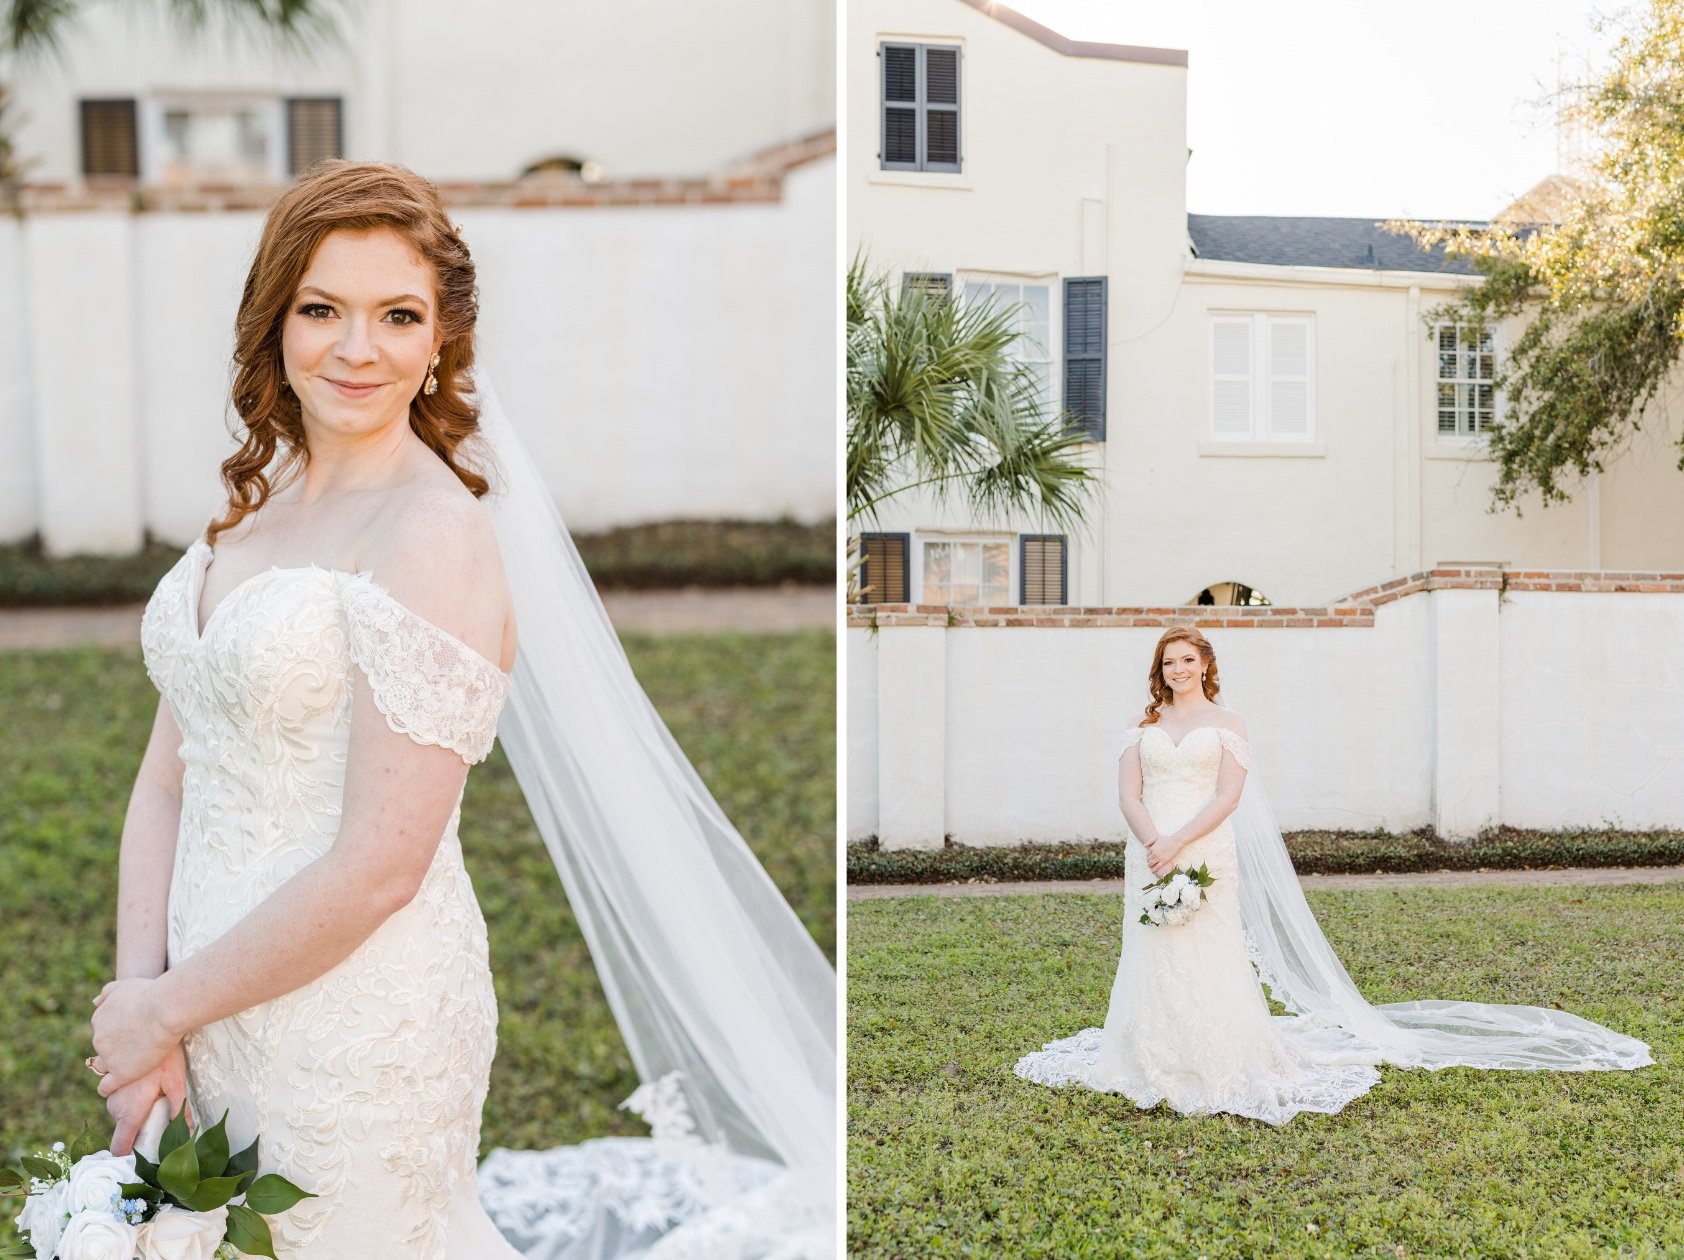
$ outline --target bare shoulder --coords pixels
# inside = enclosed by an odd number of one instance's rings
[[[435,477],[419,478],[395,490],[366,538],[360,563],[398,602],[458,638],[504,669],[512,667],[513,641],[512,607],[496,535],[488,510],[447,468],[448,480]]]
[[[1247,738],[1247,729],[1244,720],[1237,712],[1230,709],[1222,709],[1218,716],[1218,722],[1224,728],[1243,738]]]

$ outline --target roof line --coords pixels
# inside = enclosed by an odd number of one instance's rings
[[[1055,51],[1062,55],[1140,63],[1187,67],[1189,54],[1184,50],[1081,41],[1073,40],[994,0],[961,0],[965,4]]]

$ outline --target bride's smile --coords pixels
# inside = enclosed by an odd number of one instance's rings
[[[318,246],[299,282],[282,327],[281,346],[286,382],[297,396],[312,455],[348,440],[360,447],[369,440],[388,435],[402,436],[411,402],[423,388],[430,364],[442,341],[433,319],[435,281],[428,266],[402,234],[390,229],[359,231],[341,229],[329,233]]]

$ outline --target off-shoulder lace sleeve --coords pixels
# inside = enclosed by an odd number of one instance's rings
[[[419,743],[446,746],[459,754],[470,765],[486,758],[495,738],[497,721],[509,690],[509,678],[487,658],[397,601],[365,573],[344,576],[341,598],[348,618],[350,655],[367,677],[376,704],[390,727]]]
[[[1241,768],[1249,770],[1251,763],[1251,749],[1246,739],[1233,731],[1218,726],[1217,731],[1221,743],[1232,755]]]
[[[1125,733],[1122,746],[1119,752],[1119,760],[1132,747],[1142,739],[1147,728],[1139,726],[1129,727]]]

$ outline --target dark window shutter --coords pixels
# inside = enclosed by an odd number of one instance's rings
[[[1073,425],[1094,440],[1104,440],[1106,433],[1106,337],[1107,277],[1069,277],[1064,280],[1064,379],[1063,406],[1073,419]]]
[[[1020,541],[1020,604],[1067,605],[1067,550],[1065,537],[1061,535],[1022,535]]]
[[[861,535],[861,602],[867,604],[909,604],[909,534],[867,533]]]
[[[953,279],[951,273],[905,272],[901,291],[903,300],[911,292],[922,292],[926,297],[944,301],[951,299]]]
[[[326,98],[290,98],[286,101],[287,113],[287,145],[289,174],[297,177],[321,160],[343,156],[343,136],[342,103],[339,97]]]
[[[961,170],[959,116],[959,48],[885,43],[879,46],[881,73],[880,165],[882,169],[956,172]]]
[[[918,169],[918,118],[917,67],[919,50],[916,45],[885,45],[881,49],[883,88],[883,111],[881,164],[886,169]]]
[[[82,100],[80,106],[83,175],[90,178],[100,177],[139,179],[139,163],[136,101],[132,99]]]
[[[926,134],[924,170],[957,172],[960,168],[959,139],[959,94],[958,90],[959,52],[957,48],[924,47],[925,64],[924,110]]]

